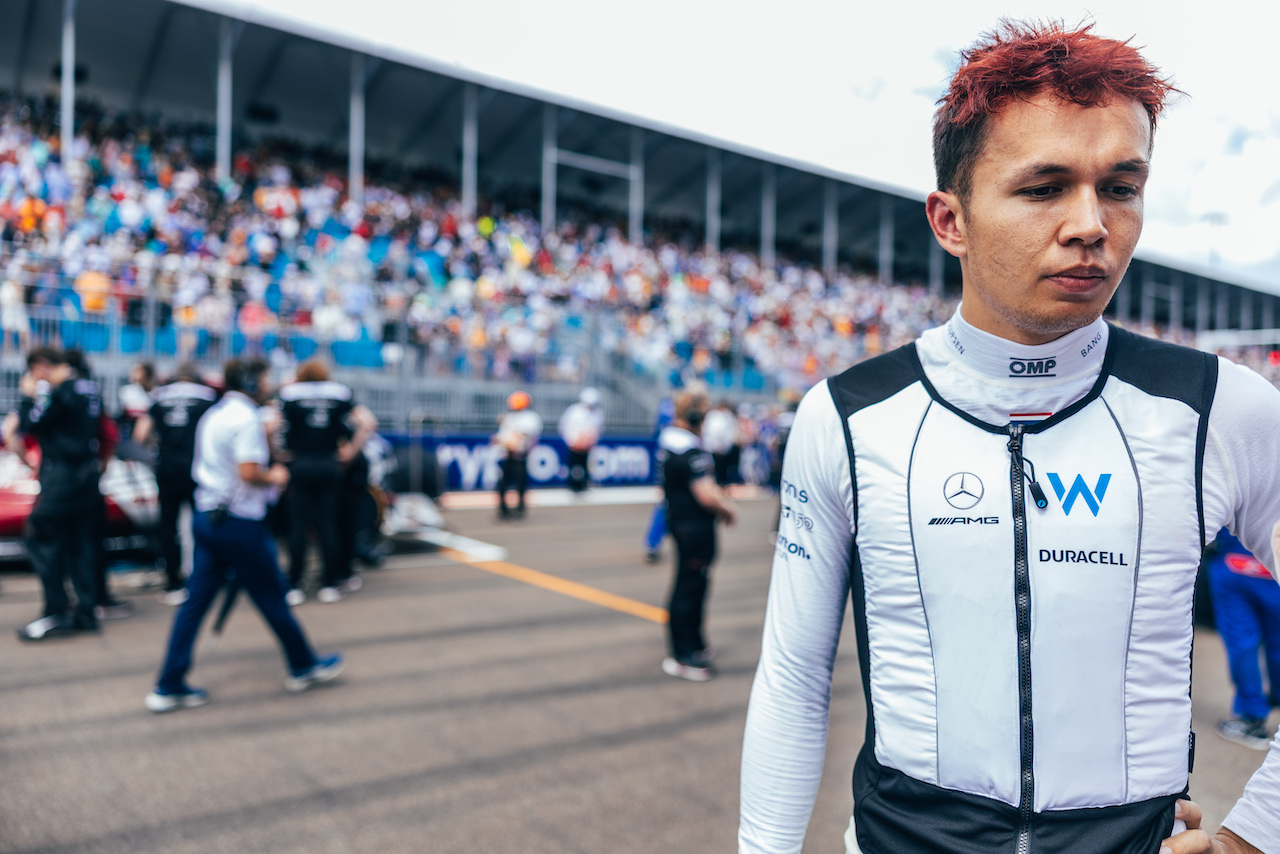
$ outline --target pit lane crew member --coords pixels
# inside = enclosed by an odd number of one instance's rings
[[[716,521],[732,525],[737,515],[716,481],[713,457],[701,447],[700,432],[708,411],[708,400],[700,392],[684,392],[676,400],[675,420],[658,437],[667,520],[675,545],[675,566],[668,607],[669,654],[663,661],[663,670],[669,675],[693,681],[707,681],[715,675],[711,667],[716,652],[704,639],[703,622],[711,568],[717,550]]]
[[[321,587],[316,597],[322,602],[335,603],[361,586],[359,576],[352,576],[351,562],[341,544],[339,518],[340,499],[343,481],[341,468],[361,452],[364,443],[376,428],[376,420],[368,409],[355,403],[350,387],[331,380],[326,365],[313,359],[298,366],[296,381],[283,386],[279,392],[285,429],[282,437],[292,478],[288,496],[289,518],[290,580],[289,603],[294,606],[305,600],[304,585],[309,532],[313,531],[319,541],[323,567]]]
[[[39,470],[40,495],[30,515],[25,546],[30,560],[41,581],[44,595],[44,616],[17,631],[23,641],[35,641],[99,628],[95,611],[100,596],[95,538],[101,538],[95,503],[100,502],[99,419],[103,410],[97,384],[78,375],[60,351],[44,347],[33,350],[27,358],[28,371],[20,380],[21,401],[18,412],[17,429],[36,438],[40,448]],[[27,459],[25,449],[14,433],[5,437],[7,446]],[[69,580],[76,597],[72,607],[65,586]]]
[[[499,428],[492,441],[500,446],[505,453],[501,469],[501,476],[497,487],[499,510],[499,518],[504,520],[524,516],[526,508],[525,494],[528,486],[528,455],[540,438],[543,427],[542,418],[531,407],[531,399],[527,392],[517,391],[508,396],[508,410],[501,418]],[[517,503],[514,509],[508,507],[506,494],[508,490],[514,488],[517,493]]]
[[[200,420],[197,427],[192,475],[195,481],[194,566],[187,585],[189,597],[175,615],[165,659],[155,688],[145,699],[145,706],[153,712],[166,712],[204,705],[209,692],[189,685],[186,676],[192,665],[192,652],[201,624],[220,589],[230,582],[246,591],[278,639],[287,663],[286,691],[296,692],[335,678],[345,666],[340,653],[317,657],[285,600],[287,589],[277,563],[274,539],[264,519],[268,505],[289,482],[289,471],[283,464],[271,464],[268,441],[259,410],[270,395],[267,363],[259,359],[246,362],[231,360],[224,365],[225,394]]]
[[[186,601],[187,595],[182,569],[182,557],[178,531],[178,522],[182,506],[192,507],[196,485],[192,475],[196,429],[201,418],[216,401],[217,393],[202,381],[195,365],[183,364],[177,370],[172,380],[151,392],[153,401],[147,413],[138,416],[133,428],[133,439],[139,445],[145,445],[153,435],[156,440],[156,459],[155,468],[160,509],[160,519],[157,534],[166,576],[166,588],[159,596],[163,603],[176,606]]]

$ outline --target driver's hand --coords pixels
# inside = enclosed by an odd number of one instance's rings
[[[1179,800],[1175,806],[1175,818],[1182,820],[1186,826],[1186,830],[1162,841],[1159,854],[1262,854],[1259,850],[1251,845],[1228,829],[1224,828],[1212,836],[1201,829],[1203,817],[1201,810],[1195,802],[1188,800]]]

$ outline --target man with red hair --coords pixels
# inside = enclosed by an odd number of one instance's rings
[[[1274,749],[1216,835],[1200,831],[1200,809],[1186,797],[1194,750],[1189,693],[1193,586],[1206,538],[1226,525],[1274,571],[1271,535],[1280,517],[1280,447],[1255,426],[1280,421],[1280,393],[1251,371],[1215,357],[1136,336],[1101,321],[1139,240],[1154,129],[1171,86],[1131,45],[1061,26],[1006,23],[966,52],[935,117],[934,146],[938,183],[925,208],[937,241],[962,264],[962,306],[945,326],[817,385],[800,404],[789,439],[781,486],[798,508],[779,530],[762,651],[744,738],[740,852],[797,852],[801,849],[823,764],[833,661],[850,595],[867,707],[867,737],[854,769],[854,815],[845,838],[848,851],[866,854],[1095,852],[1099,854],[1280,851],[1280,750]]]

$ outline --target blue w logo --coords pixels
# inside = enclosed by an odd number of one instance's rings
[[[1046,473],[1049,482],[1061,504],[1065,514],[1069,515],[1077,498],[1082,499],[1096,518],[1110,481],[1111,474],[1100,474],[1092,493],[1081,475],[1076,476],[1069,490],[1066,490],[1058,474],[1054,473]]]

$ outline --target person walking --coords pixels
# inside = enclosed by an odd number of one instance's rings
[[[712,666],[716,651],[705,640],[703,630],[706,597],[709,589],[710,572],[717,550],[716,521],[732,525],[737,515],[715,479],[714,464],[710,454],[702,448],[699,434],[707,413],[707,399],[699,392],[684,392],[676,401],[675,420],[660,433],[659,446],[663,455],[662,470],[667,520],[675,545],[675,566],[668,607],[668,630],[669,654],[661,665],[668,675],[693,681],[707,681],[715,676]]]
[[[356,404],[349,386],[332,380],[324,363],[314,359],[299,366],[295,382],[284,385],[279,392],[284,424],[283,441],[291,477],[288,495],[290,565],[288,603],[296,606],[305,600],[304,588],[309,533],[314,532],[319,542],[323,567],[321,586],[316,598],[325,603],[336,603],[361,586],[360,578],[352,575],[351,563],[342,546],[339,519],[340,499],[343,489],[343,468],[357,455],[377,424],[369,410]]]
[[[588,466],[590,452],[599,442],[603,432],[604,416],[600,404],[600,393],[594,388],[589,387],[582,390],[578,401],[566,408],[558,423],[558,432],[568,449],[569,488],[576,496],[584,493],[588,488],[590,477]]]
[[[853,816],[844,834],[847,851],[868,854],[1071,851],[1075,854],[1233,854],[1280,849],[1280,751],[1271,751],[1215,834],[1205,832],[1200,808],[1187,798],[1194,747],[1190,691],[1194,585],[1206,538],[1226,524],[1272,572],[1272,533],[1280,517],[1280,446],[1262,426],[1280,423],[1280,393],[1259,375],[1222,358],[1129,333],[1100,319],[1126,272],[1141,231],[1155,124],[1172,86],[1132,45],[1054,23],[1006,22],[965,52],[934,117],[934,152],[939,188],[926,199],[927,218],[941,247],[961,262],[963,302],[945,326],[816,385],[802,400],[789,439],[782,477],[783,500],[793,508],[777,538],[759,668],[752,688],[743,746],[739,852],[799,852],[822,773],[835,652],[850,599],[867,709],[867,733],[853,772]]]
[[[225,393],[197,424],[192,475],[196,482],[194,530],[194,567],[187,586],[190,595],[175,614],[165,657],[157,683],[145,699],[145,707],[156,713],[198,707],[208,701],[208,692],[187,683],[194,646],[202,622],[221,588],[233,584],[248,594],[276,636],[284,652],[287,669],[285,689],[294,693],[337,677],[345,666],[341,654],[316,655],[285,600],[287,589],[277,563],[274,540],[264,519],[269,504],[289,482],[289,471],[282,463],[271,464],[267,436],[258,410],[271,393],[267,377],[268,366],[263,360],[231,360],[224,365]]]
[[[17,430],[35,438],[39,445],[38,478],[41,492],[29,517],[25,548],[42,585],[45,606],[42,617],[16,631],[22,641],[36,641],[99,629],[96,611],[101,595],[95,539],[100,533],[96,504],[100,502],[99,420],[103,408],[96,383],[78,376],[61,352],[51,348],[36,348],[27,357],[28,372],[18,381],[22,399],[18,411]],[[32,466],[34,461],[14,432],[6,437],[6,444]],[[66,592],[69,581],[76,597],[73,606]]]
[[[529,453],[537,443],[543,428],[542,418],[531,408],[531,398],[525,391],[516,391],[507,398],[508,410],[501,418],[499,428],[493,439],[505,452],[498,488],[499,518],[504,520],[524,516],[526,508],[525,494],[528,487],[528,477],[527,462]],[[517,491],[517,502],[514,508],[508,508],[506,493],[513,488]]]
[[[1230,674],[1235,690],[1232,708],[1234,717],[1218,722],[1217,733],[1225,739],[1256,750],[1267,750],[1271,737],[1266,723],[1272,707],[1280,704],[1280,586],[1267,567],[1246,549],[1225,527],[1216,536],[1208,563],[1208,580],[1215,623],[1226,649]],[[1259,653],[1265,654],[1267,680],[1265,686]]]
[[[172,380],[152,391],[153,401],[147,413],[139,416],[133,427],[134,441],[143,446],[154,436],[156,441],[156,474],[160,515],[157,535],[166,578],[165,590],[158,596],[163,603],[174,606],[181,605],[187,598],[179,533],[179,519],[183,505],[192,508],[196,486],[192,476],[196,432],[199,421],[217,400],[216,392],[201,380],[195,365],[187,363],[179,366]]]

